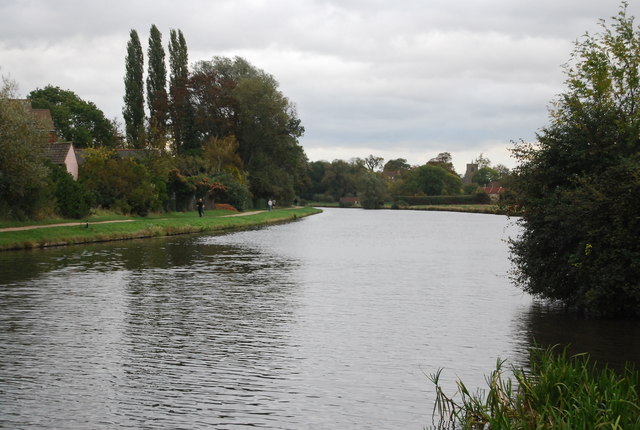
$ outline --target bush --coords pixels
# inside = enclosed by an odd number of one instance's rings
[[[50,176],[54,185],[54,192],[56,203],[56,212],[63,217],[79,219],[88,216],[94,203],[93,195],[86,188],[83,184],[76,182],[71,175],[61,166],[50,164],[50,168],[51,172]]]

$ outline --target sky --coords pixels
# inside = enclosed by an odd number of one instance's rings
[[[509,151],[515,140],[534,141],[537,132],[548,123],[550,103],[565,90],[563,65],[569,61],[574,43],[586,33],[600,32],[599,21],[617,14],[622,3],[612,0],[183,0],[179,2],[167,0],[0,0],[0,75],[17,82],[19,96],[26,97],[30,91],[50,85],[73,91],[84,100],[94,102],[108,118],[122,120],[126,47],[131,29],[137,30],[146,53],[150,27],[154,23],[162,33],[166,52],[170,29],[181,29],[187,42],[191,64],[218,56],[241,57],[275,77],[283,94],[295,105],[306,132],[300,141],[310,161],[361,158],[371,154],[388,159],[404,158],[412,165],[423,164],[443,151],[451,153],[457,173],[464,173],[466,166],[482,153],[494,165],[517,166]],[[629,0],[628,14],[640,17],[640,0]]]

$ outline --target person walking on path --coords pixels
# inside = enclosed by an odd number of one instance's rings
[[[271,199],[268,202],[268,210],[271,211],[273,206],[273,203]]]
[[[203,217],[204,215],[204,203],[202,199],[200,198],[197,203],[197,209],[200,217]]]

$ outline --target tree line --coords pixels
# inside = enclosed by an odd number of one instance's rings
[[[354,158],[350,160],[318,161],[310,162],[308,170],[310,185],[301,195],[310,201],[335,202],[346,196],[357,197],[364,208],[379,208],[386,202],[397,200],[405,196],[444,196],[471,195],[482,193],[480,188],[496,181],[508,182],[511,173],[508,168],[500,164],[493,166],[489,159],[480,154],[472,163],[478,165],[478,170],[465,185],[461,175],[455,171],[450,153],[443,151],[423,165],[410,165],[405,158],[392,159],[385,162],[382,157],[371,155],[364,158]]]

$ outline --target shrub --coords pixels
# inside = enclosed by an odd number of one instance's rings
[[[79,219],[88,216],[94,203],[93,195],[90,192],[84,185],[75,181],[71,175],[63,167],[51,164],[49,164],[51,173],[50,176],[54,186],[54,194],[56,202],[56,212],[63,217]]]

